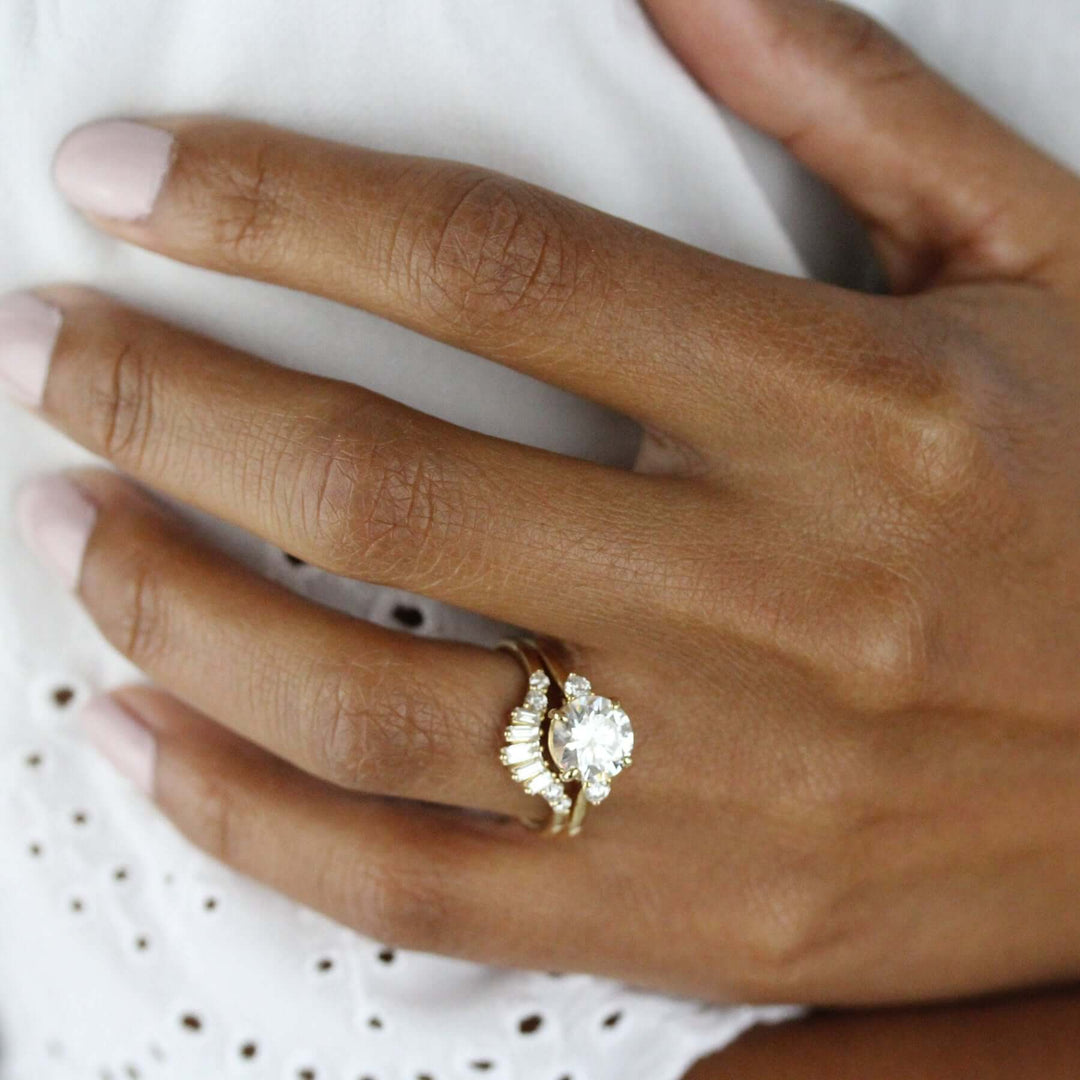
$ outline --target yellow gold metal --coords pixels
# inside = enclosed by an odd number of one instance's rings
[[[581,784],[573,795],[566,791],[558,777],[558,771],[550,764],[546,750],[551,701],[549,696],[546,706],[540,711],[540,730],[536,739],[537,749],[549,774],[560,793],[565,793],[566,798],[559,800],[558,805],[549,805],[546,815],[539,819],[522,817],[523,824],[546,835],[556,835],[565,831],[570,837],[580,833],[587,805]],[[559,705],[565,698],[564,684],[568,674],[567,666],[561,658],[561,648],[557,642],[540,642],[532,637],[502,640],[497,647],[514,655],[522,665],[531,690],[535,689],[532,684],[538,673],[546,675],[551,687],[556,690]],[[510,746],[511,728],[507,728],[505,735]]]
[[[527,794],[541,796],[549,811],[542,819],[522,818],[525,824],[550,836],[564,832],[571,837],[580,833],[588,806],[607,799],[613,778],[632,764],[633,732],[631,722],[618,701],[597,695],[588,678],[571,670],[564,645],[552,639],[518,638],[500,642],[499,647],[515,656],[525,672],[528,688],[522,705],[511,711],[511,723],[504,731],[505,744],[500,752],[500,759]],[[566,745],[558,742],[565,729],[555,728],[554,724],[582,723],[580,709],[604,709],[601,715],[613,728],[624,754],[619,760],[608,756],[604,765],[588,764],[584,777],[578,765],[566,760]]]
[[[560,770],[555,763],[555,747],[549,744],[552,732],[552,721],[570,700],[576,701],[582,693],[592,693],[589,681],[582,676],[571,672],[565,647],[553,639],[515,638],[500,642],[498,647],[514,655],[523,667],[529,686],[524,705],[513,711],[511,724],[505,731],[506,745],[501,752],[501,758],[515,780],[523,785],[528,794],[541,794],[550,811],[541,819],[521,818],[525,824],[547,835],[566,834],[573,837],[581,831],[589,803],[603,800],[610,789],[610,777],[603,773],[586,785],[578,768]],[[617,765],[615,773],[631,765],[629,753]],[[529,765],[524,770],[519,762],[523,752],[528,754]],[[618,702],[609,700],[609,704],[622,712]]]

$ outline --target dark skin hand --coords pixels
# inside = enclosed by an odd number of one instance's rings
[[[703,1059],[687,1075],[686,1080],[942,1080],[965,1077],[981,1080],[1073,1080],[1080,1075],[1080,986],[957,1004],[864,1012],[820,1012],[803,1021],[755,1029],[726,1050]],[[729,56],[724,49],[713,49],[709,6],[689,0],[651,0],[662,27],[668,26],[686,60],[697,67],[705,84],[720,90]]]
[[[884,1010],[878,1012],[820,1013],[807,1020],[775,1028],[763,1027],[751,1031],[727,1050],[700,1061],[686,1076],[686,1080],[967,1080],[1073,1080],[1080,1075],[1080,989],[1074,988],[948,1006]]]
[[[17,302],[26,326],[56,328],[44,379],[24,379],[24,404],[121,470],[81,469],[22,508],[66,506],[61,569],[106,637],[155,681],[116,692],[106,722],[129,738],[125,759],[164,814],[210,854],[376,939],[502,965],[589,972],[712,1000],[793,1001],[844,1007],[939,1001],[1080,977],[1080,373],[1080,180],[983,113],[867,18],[823,0],[649,0],[658,27],[702,84],[832,183],[868,225],[893,293],[875,297],[744,267],[520,182],[465,165],[380,153],[225,118],[167,118],[76,132],[57,156],[57,179],[95,228],[165,256],[352,304],[607,404],[640,420],[647,433],[636,471],[608,469],[455,428],[361,389],[270,364],[77,287],[52,287]],[[224,518],[325,570],[418,591],[567,641],[573,667],[622,700],[636,723],[635,763],[577,841],[545,842],[513,820],[527,801],[495,757],[503,718],[523,693],[520,669],[503,653],[391,633],[305,601],[209,549],[129,479]],[[752,1037],[735,1054],[811,1039],[826,1054],[845,1022],[884,1049],[905,1024],[899,1017],[812,1023]],[[577,920],[570,936],[552,883]]]

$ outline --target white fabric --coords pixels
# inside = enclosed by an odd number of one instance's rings
[[[626,422],[506,370],[326,302],[181,266],[97,235],[64,206],[46,178],[52,150],[69,127],[91,117],[205,110],[250,116],[368,145],[466,159],[500,168],[722,253],[785,272],[803,272],[793,234],[810,265],[844,262],[816,221],[830,221],[805,179],[736,125],[728,126],[656,39],[631,0],[5,0],[0,5],[0,289],[62,278],[92,282],[146,307],[286,364],[355,380],[461,424],[601,460],[629,462],[637,434]],[[498,1077],[504,1080],[676,1080],[694,1059],[770,1013],[700,1006],[587,977],[499,971],[412,953],[380,959],[380,947],[228,871],[195,851],[72,733],[71,715],[86,694],[139,674],[101,642],[86,616],[17,542],[9,515],[0,515],[0,1079],[11,1080],[232,1077],[400,1080]],[[1080,133],[1071,120],[1080,85],[1076,0],[902,0],[876,0],[931,56],[1058,152],[1080,165]],[[204,522],[212,536],[254,566],[321,600],[390,624],[399,596],[289,565],[280,552],[215,522]],[[0,501],[24,474],[87,458],[43,425],[0,402]],[[492,628],[422,599],[407,598],[427,615],[421,632],[486,640]],[[538,1031],[523,1034],[518,1023],[531,1014],[544,1018]],[[66,707],[53,698],[57,686],[75,691]],[[199,1032],[182,1025],[185,1013],[200,1017]]]

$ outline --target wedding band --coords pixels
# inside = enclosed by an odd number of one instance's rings
[[[541,819],[523,819],[526,824],[551,836],[564,831],[572,837],[580,832],[587,807],[602,802],[610,792],[612,779],[631,764],[634,735],[630,719],[618,702],[596,694],[587,678],[569,670],[561,660],[559,644],[518,637],[500,643],[499,647],[515,655],[525,671],[528,685],[522,704],[512,710],[499,757],[513,778],[528,794],[541,797],[547,804],[547,811]]]

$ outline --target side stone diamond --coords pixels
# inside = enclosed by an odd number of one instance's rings
[[[533,777],[525,784],[525,792],[532,795],[544,794],[554,781],[554,778],[545,769],[544,772]]]
[[[539,743],[534,742],[510,745],[502,748],[500,752],[500,759],[504,765],[519,765],[534,759],[539,760],[540,752]]]
[[[531,742],[539,738],[540,730],[538,724],[527,725],[518,723],[514,723],[504,729],[505,742],[513,744]]]
[[[532,672],[529,678],[529,688],[541,691],[547,691],[550,685],[550,680],[546,673],[539,669]]]
[[[541,775],[547,776],[549,775],[543,761],[538,758],[526,762],[513,768],[512,772],[513,778],[517,781],[522,783],[536,779]]]
[[[525,704],[527,708],[535,712],[542,713],[547,707],[548,701],[546,693],[537,689],[530,689],[525,698]]]
[[[557,779],[553,777],[550,784],[544,792],[544,798],[553,806],[558,801],[565,797],[565,790],[562,783]]]
[[[589,781],[585,786],[585,798],[589,803],[594,805],[601,802],[607,797],[610,792],[611,788],[610,782],[607,777],[600,775]]]
[[[591,689],[591,685],[589,680],[583,676],[572,673],[567,678],[564,685],[566,699],[572,699],[590,693]]]
[[[539,724],[541,718],[539,713],[531,710],[518,707],[511,712],[510,718],[512,723],[528,725],[535,725]]]

